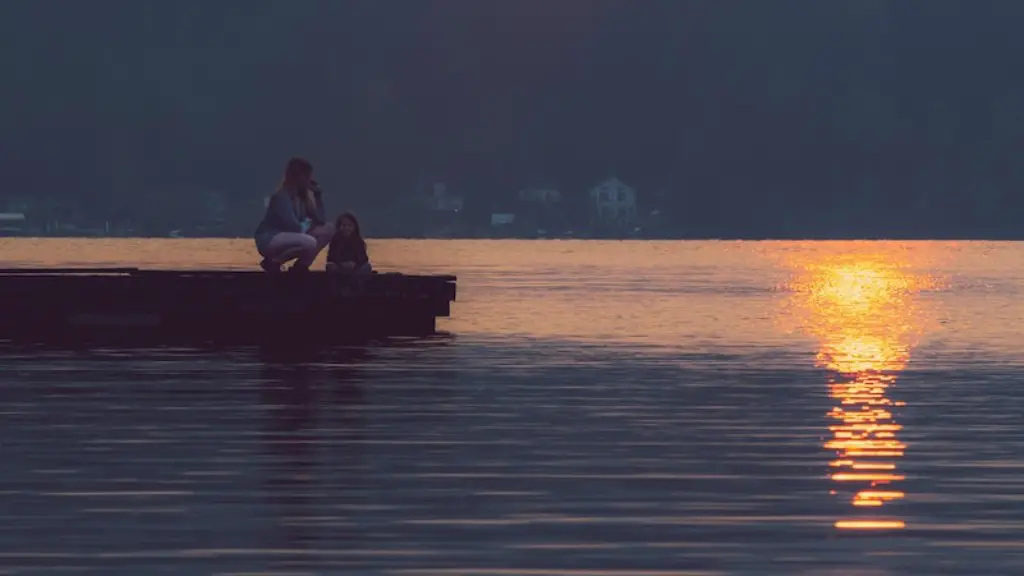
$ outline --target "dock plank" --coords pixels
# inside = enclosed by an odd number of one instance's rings
[[[170,270],[126,268],[39,268],[31,269],[0,269],[0,298],[15,305],[0,325],[0,339],[19,340],[89,339],[93,337],[205,343],[211,340],[257,344],[276,334],[288,340],[306,338],[328,342],[358,336],[414,336],[434,334],[437,317],[448,317],[456,294],[456,277],[447,275],[427,276],[396,274],[377,274],[358,276],[320,272],[269,274],[261,271],[233,270]]]

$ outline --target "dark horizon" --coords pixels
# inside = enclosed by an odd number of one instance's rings
[[[1024,41],[1016,31],[1024,5],[992,0],[818,3],[807,0],[760,2],[562,0],[477,3],[459,0],[409,3],[317,0],[283,2],[112,0],[88,3],[10,1],[0,7],[7,89],[3,95],[2,163],[11,176],[5,196],[56,194],[111,208],[144,204],[166,212],[190,210],[179,189],[223,189],[236,202],[262,197],[275,185],[287,157],[307,156],[336,195],[335,206],[377,214],[413,191],[423,176],[441,179],[465,196],[467,213],[481,214],[522,186],[548,182],[576,195],[610,175],[636,187],[641,205],[662,189],[669,235],[696,237],[815,237],[1024,238],[1019,218],[1024,169],[1017,160],[1024,138],[1024,83],[1013,72]]]

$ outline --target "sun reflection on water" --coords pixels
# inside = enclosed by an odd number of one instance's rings
[[[890,253],[819,255],[790,262],[795,270],[794,280],[787,286],[800,328],[818,341],[817,365],[828,370],[828,393],[837,402],[828,413],[830,435],[823,445],[837,454],[829,464],[829,475],[834,484],[833,494],[848,499],[854,516],[835,521],[835,528],[855,530],[905,529],[904,521],[895,517],[888,505],[906,497],[900,486],[905,477],[899,470],[899,462],[908,446],[899,438],[903,427],[893,414],[903,403],[891,399],[891,389],[900,373],[908,364],[912,350],[930,325],[928,310],[920,296],[922,292],[941,287],[936,279],[911,272],[906,253],[894,251]]]

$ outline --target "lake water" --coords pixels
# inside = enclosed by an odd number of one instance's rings
[[[214,353],[169,350],[26,353],[5,349],[0,357],[0,573],[207,574],[581,575],[798,574],[857,575],[1024,574],[1023,354],[1024,247],[1014,243],[459,241],[380,241],[369,245],[378,269],[459,275],[459,297],[440,337],[399,345],[339,349],[313,363],[282,362],[244,349]],[[257,266],[248,240],[1,240],[4,265],[92,265],[251,268]]]

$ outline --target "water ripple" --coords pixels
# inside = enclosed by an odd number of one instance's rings
[[[1024,508],[1019,416],[1024,409],[1016,326],[1024,311],[1012,302],[1021,278],[992,264],[1015,251],[985,244],[983,259],[968,259],[972,246],[696,244],[602,243],[588,256],[577,243],[450,244],[444,255],[461,258],[460,282],[468,283],[442,338],[334,350],[313,358],[281,359],[257,350],[0,350],[0,496],[6,521],[0,528],[0,573],[201,574],[613,575],[756,574],[1014,574],[1024,572],[1024,546],[1018,532]],[[173,243],[133,252],[158,263],[172,258],[175,246],[204,262],[243,261],[199,244]],[[428,244],[399,243],[409,261],[426,270],[442,264]],[[113,259],[113,247],[100,243],[98,260]],[[383,263],[400,258],[379,242]],[[998,302],[999,317],[984,306]]]

